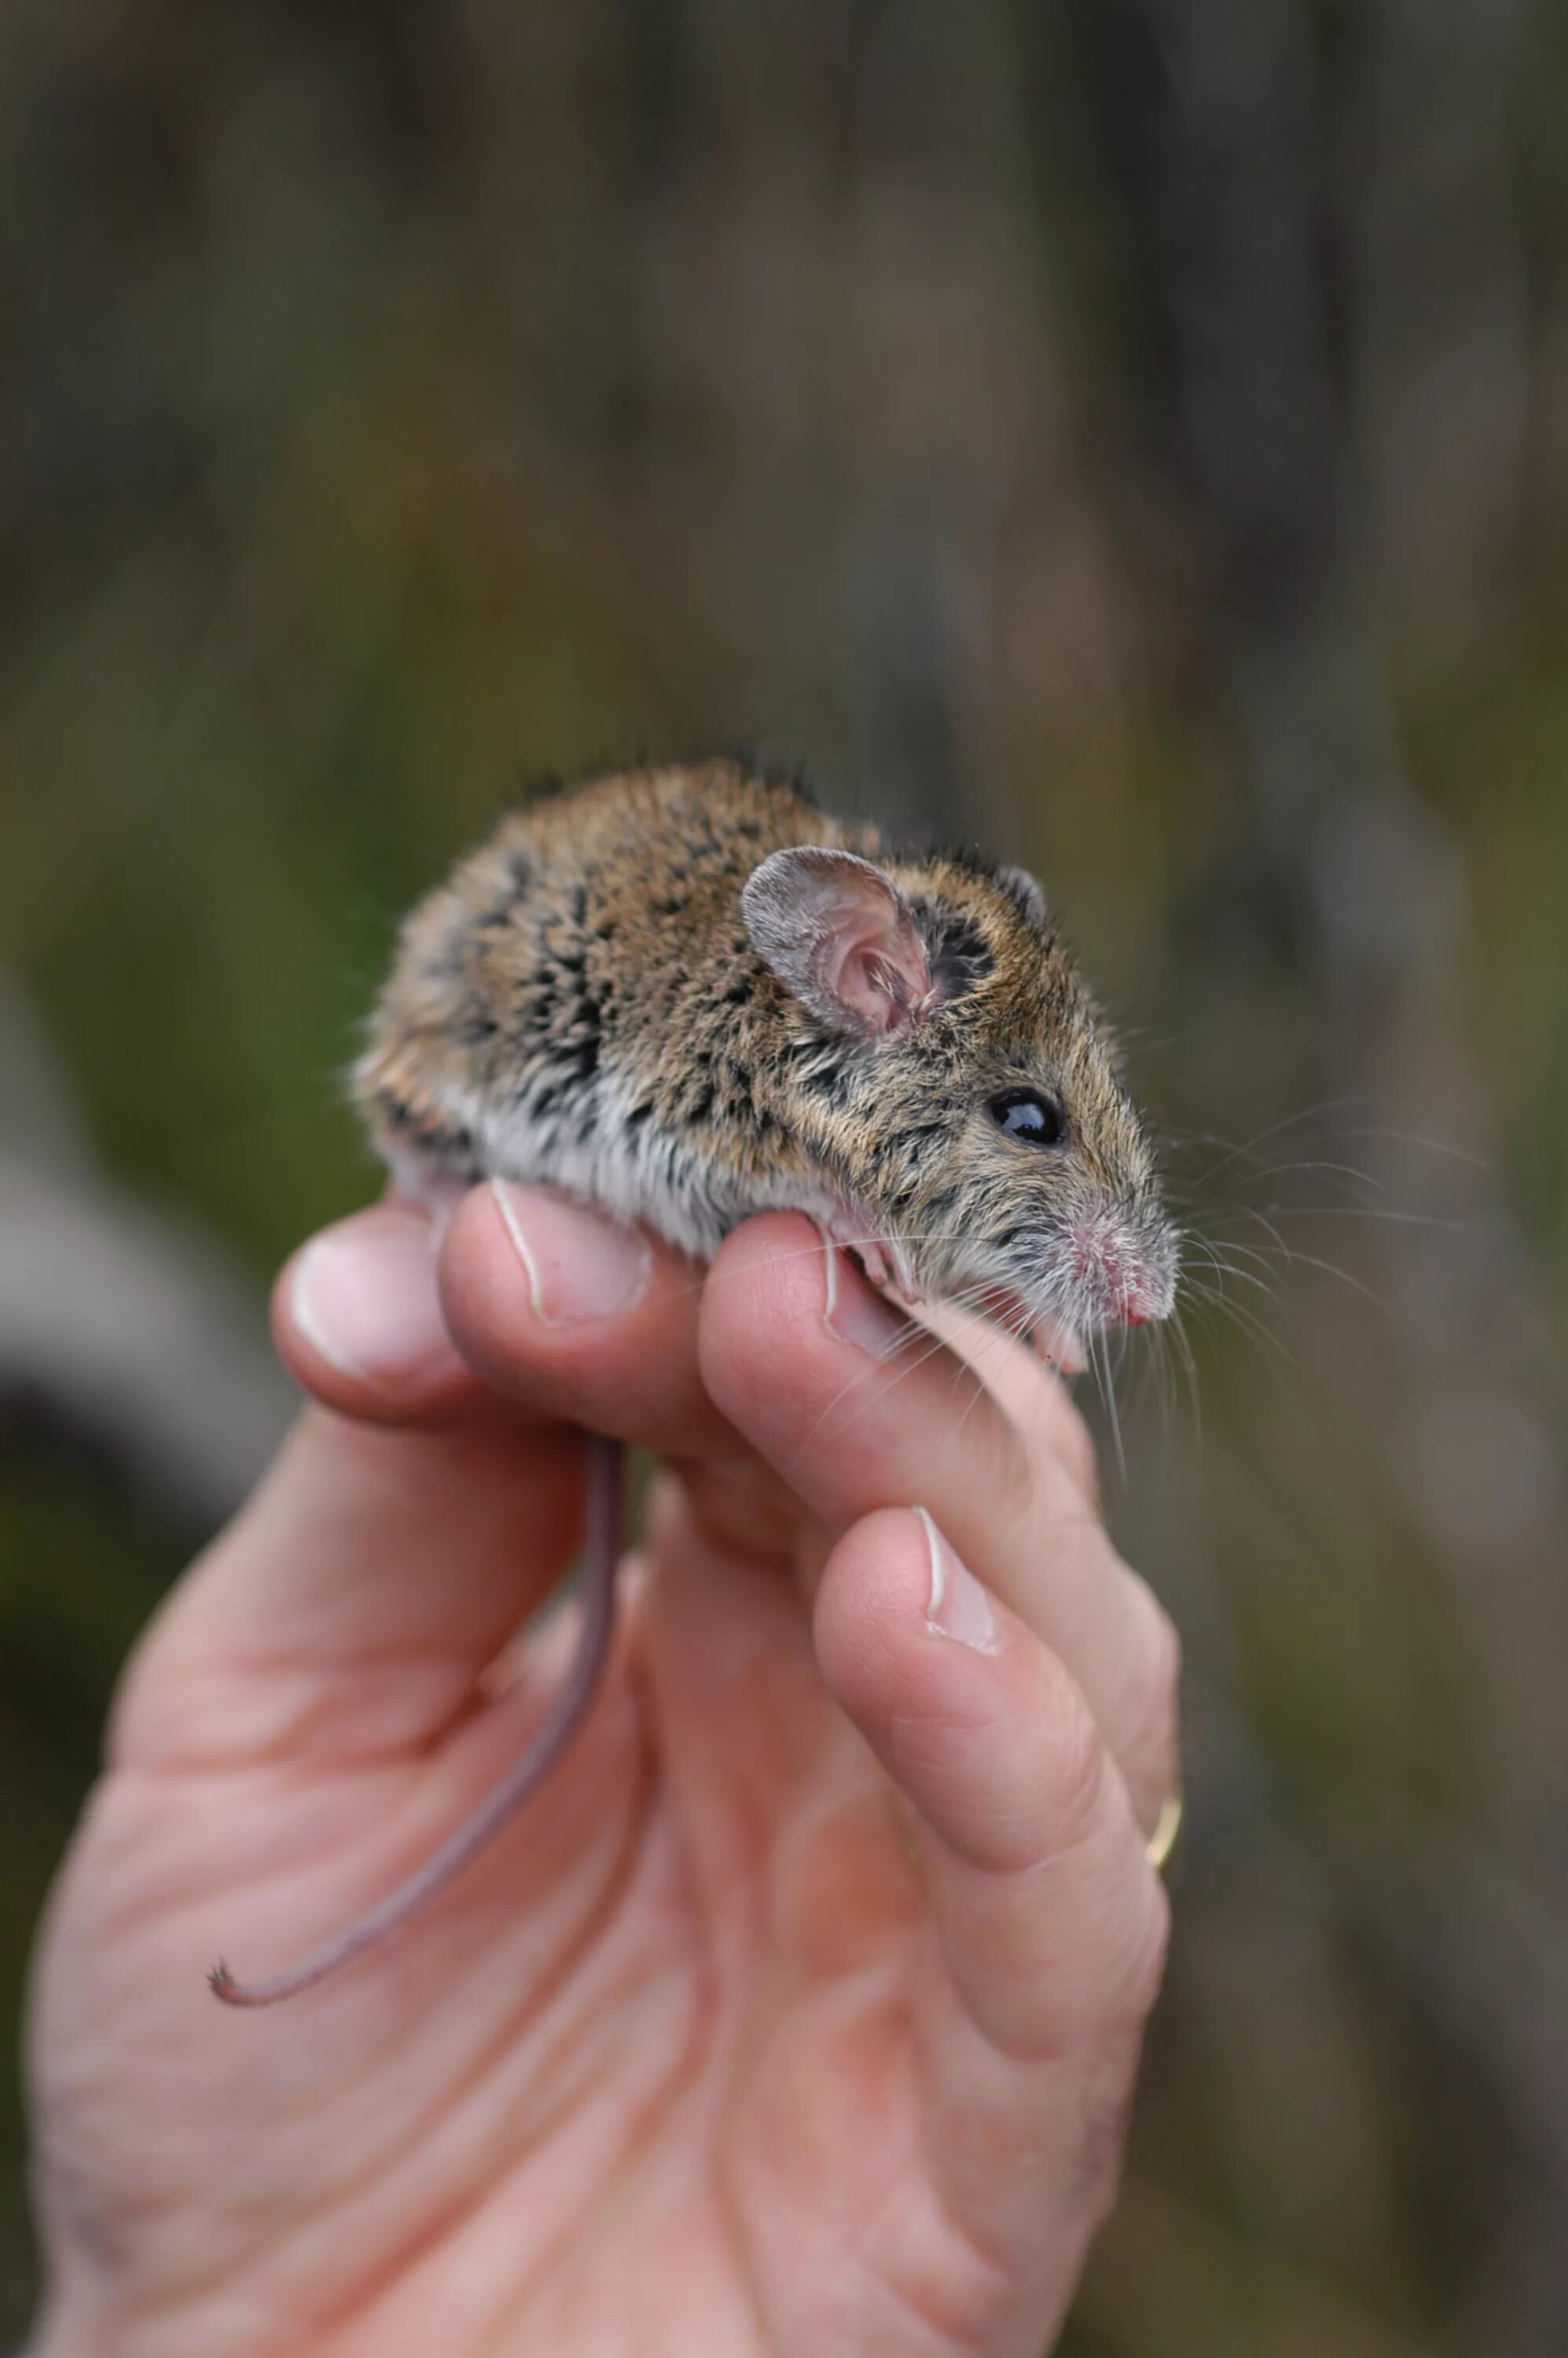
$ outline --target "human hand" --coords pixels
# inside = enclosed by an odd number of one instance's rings
[[[1004,1337],[954,1332],[987,1380],[904,1323],[797,1217],[754,1219],[730,1238],[704,1282],[676,1257],[538,1193],[480,1187],[459,1206],[436,1266],[424,1215],[390,1202],[325,1232],[279,1280],[276,1331],[312,1405],[252,1501],[171,1595],[124,1678],[100,1782],[53,1898],[36,1968],[30,2071],[49,2288],[36,2358],[1039,2358],[1111,2196],[1141,2028],[1161,1974],[1166,1909],[1143,1844],[1175,1782],[1175,1645],[1166,1618],[1102,1534],[1087,1434],[1056,1379]],[[572,1557],[582,1426],[663,1454],[606,1688],[570,1756],[480,1862],[398,1941],[285,2008],[238,2015],[212,2003],[202,1974],[221,1951],[245,1974],[286,1966],[395,1885],[491,1785],[542,1714],[570,1644],[566,1615],[507,1646]]]

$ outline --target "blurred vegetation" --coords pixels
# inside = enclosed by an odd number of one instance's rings
[[[374,1187],[336,1084],[398,912],[520,778],[744,737],[902,827],[974,836],[1039,868],[1132,1044],[1192,1225],[1191,1386],[1130,1353],[1117,1385],[1127,1464],[1111,1510],[1186,1636],[1192,1779],[1170,1985],[1152,2040],[1128,2182],[1064,2345],[1075,2358],[1544,2358],[1568,2342],[1568,1514],[1563,1474],[1568,1259],[1568,17],[1526,0],[867,0],[737,11],[707,1],[14,0],[0,17],[0,1874],[4,1994],[17,1999],[30,1920],[88,1777],[113,1674],[149,1604],[271,1443],[285,1404],[261,1363],[265,1280],[299,1234]],[[16,2098],[1,2121],[0,2310],[19,2329],[31,2296]],[[39,1319],[40,1242],[67,1211],[103,1240]],[[142,1357],[168,1369],[158,1400],[124,1379]]]

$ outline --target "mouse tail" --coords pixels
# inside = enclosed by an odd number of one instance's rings
[[[294,1967],[265,1981],[241,1982],[221,1962],[207,1977],[215,1997],[235,2007],[266,2006],[295,1996],[330,1977],[393,1937],[464,1872],[546,1779],[561,1758],[592,1704],[607,1659],[613,1629],[615,1579],[623,1528],[624,1454],[622,1443],[589,1434],[586,1439],[586,1514],[581,1580],[582,1628],[566,1678],[543,1725],[516,1763],[425,1863],[352,1926]]]

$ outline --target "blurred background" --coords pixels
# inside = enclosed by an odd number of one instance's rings
[[[264,1336],[267,1277],[299,1235],[376,1189],[338,1084],[398,914],[519,783],[620,757],[743,739],[901,828],[968,837],[1038,869],[1129,1039],[1195,1242],[1184,1325],[1195,1367],[1129,1349],[1116,1381],[1127,1473],[1108,1437],[1113,1520],[1186,1636],[1191,1786],[1170,1984],[1152,2038],[1127,2182],[1064,2343],[1073,2358],[1541,2358],[1568,2347],[1568,1513],[1563,1477],[1568,1228],[1568,14],[1518,0],[846,0],[744,9],[692,0],[8,0],[0,38],[0,1973],[14,2013],[33,1916],[89,1777],[115,1666],[164,1585],[248,1486],[290,1411]],[[21,2328],[32,2296],[17,2108],[0,2109],[0,2327]]]

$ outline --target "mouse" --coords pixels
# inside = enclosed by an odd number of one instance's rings
[[[1032,874],[965,849],[892,849],[871,824],[829,817],[803,785],[729,756],[616,770],[508,812],[406,920],[351,1080],[351,1095],[395,1191],[439,1207],[464,1187],[495,1176],[563,1190],[706,1262],[740,1221],[766,1209],[803,1212],[903,1305],[957,1302],[1022,1332],[1048,1330],[1058,1362],[1081,1366],[1082,1342],[1103,1329],[1163,1320],[1175,1302],[1180,1238],[1162,1196],[1156,1145],[1122,1080],[1115,1040]],[[611,1642],[623,1485],[621,1444],[590,1435],[577,1650],[546,1721],[508,1774],[422,1866],[346,1933],[273,1979],[243,1983],[221,1964],[209,1979],[231,2006],[268,2006],[323,1981],[400,1931],[469,1865],[550,1774],[591,1705]]]

